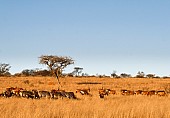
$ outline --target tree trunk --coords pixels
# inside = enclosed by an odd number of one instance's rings
[[[61,87],[61,84],[59,78],[59,71],[60,69],[59,68],[55,69],[50,68],[53,75],[53,73],[54,73],[58,81],[58,83]]]
[[[54,72],[56,77],[58,81],[58,84],[61,86],[59,79],[58,71],[57,73],[56,71]]]

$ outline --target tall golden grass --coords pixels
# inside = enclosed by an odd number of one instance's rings
[[[143,78],[145,79],[131,78],[122,79],[100,78],[61,78],[61,82],[63,87],[61,88],[67,91],[71,91],[75,92],[77,88],[90,88],[90,92],[93,96],[92,97],[88,96],[83,96],[78,93],[75,95],[81,100],[59,99],[55,100],[51,99],[42,99],[36,100],[38,99],[14,98],[8,98],[0,97],[0,118],[170,118],[170,100],[169,96],[165,97],[151,96],[151,97],[139,95],[137,96],[123,96],[119,94],[119,91],[122,89],[136,90],[140,89],[145,90],[163,90],[168,87],[169,87],[170,83],[170,79],[149,79]],[[45,90],[58,89],[57,80],[51,77],[0,77],[0,91],[4,91],[6,87],[20,87],[24,88],[28,90],[36,89],[41,90]],[[105,97],[104,99],[100,99],[98,93],[98,89],[102,88],[102,87],[106,88],[115,89],[118,93],[117,95],[110,95]],[[100,83],[102,84],[76,84],[79,83],[84,83],[90,82]]]

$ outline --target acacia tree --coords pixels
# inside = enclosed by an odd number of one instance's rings
[[[147,74],[146,77],[149,78],[154,78],[155,76],[155,74]]]
[[[82,73],[83,68],[77,67],[76,68],[75,66],[74,71],[76,73],[76,77],[77,76],[81,75],[79,74]]]
[[[119,77],[124,78],[130,78],[132,76],[129,74],[123,73],[119,75],[121,76]]]
[[[70,57],[65,56],[61,56],[47,55],[43,55],[39,57],[40,59],[40,64],[44,64],[47,65],[53,75],[54,73],[57,79],[59,84],[60,84],[59,78],[62,74],[63,69],[67,67],[68,65],[73,64],[74,64],[74,60]]]
[[[145,73],[140,71],[139,71],[136,76],[138,78],[144,78],[145,77]]]
[[[4,63],[0,63],[0,76],[10,75],[9,71],[11,67],[9,64]]]
[[[111,73],[111,77],[116,78],[120,77],[117,75],[115,70]]]

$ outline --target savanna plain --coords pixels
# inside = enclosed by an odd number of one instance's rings
[[[69,98],[57,99],[50,99],[46,98],[38,99],[32,99],[13,97],[8,98],[0,97],[0,118],[170,118],[170,95],[164,96],[160,96],[152,95],[154,96],[134,95],[129,95],[127,96],[121,95],[120,91],[121,89],[136,90],[170,90],[170,79],[163,79],[159,78],[155,79],[143,78],[122,78],[116,79],[112,78],[82,77],[81,78],[77,77],[70,77],[60,78],[61,83],[62,87],[59,86],[56,79],[53,77],[0,77],[0,92],[2,92],[8,87],[20,87],[29,90],[35,89],[40,90],[45,90],[50,91],[53,89],[57,89],[59,88],[63,90],[68,91],[74,92],[78,100],[68,99]],[[111,95],[105,96],[102,100],[99,96],[98,90],[102,88],[102,87],[116,90],[116,95]],[[90,88],[90,94],[93,96],[84,95],[79,94],[81,93],[75,93],[76,89],[87,89]]]

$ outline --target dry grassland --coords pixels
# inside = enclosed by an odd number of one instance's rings
[[[8,98],[0,97],[0,118],[170,118],[170,96],[166,97],[151,96],[151,97],[139,95],[137,96],[123,96],[118,92],[122,89],[137,90],[139,89],[144,90],[163,90],[166,88],[170,87],[170,79],[142,79],[134,78],[122,79],[100,78],[62,78],[61,82],[63,86],[62,89],[75,92],[77,89],[86,88],[90,87],[90,92],[93,96],[92,97],[88,96],[83,96],[78,93],[75,93],[80,100],[60,99],[55,100],[51,99],[42,99],[36,100],[38,99],[14,98]],[[51,77],[10,77],[6,78],[1,76],[0,81],[0,91],[2,92],[5,88],[10,87],[20,87],[24,88],[28,90],[36,89],[41,90],[45,90],[58,89],[57,80]],[[107,96],[103,99],[99,99],[98,90],[102,87],[113,89],[117,91],[117,95],[111,95]],[[89,83],[87,82],[96,83],[100,84],[76,84],[81,82]]]

